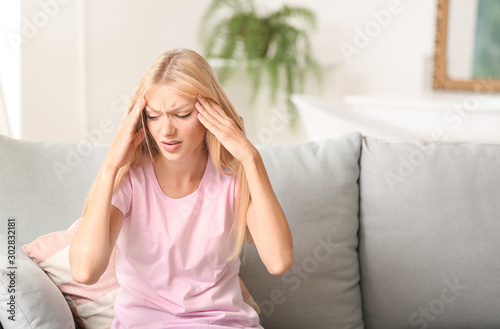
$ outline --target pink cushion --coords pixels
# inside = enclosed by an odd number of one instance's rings
[[[65,297],[75,318],[83,328],[109,328],[114,318],[114,312],[113,308],[116,295],[119,289],[115,271],[116,249],[112,253],[108,267],[97,283],[90,285],[86,285],[78,283],[72,278],[69,261],[69,250],[72,239],[78,227],[80,220],[79,218],[67,231],[59,231],[47,234],[38,238],[34,241],[23,246],[23,250],[33,259],[38,263],[40,267],[44,270],[61,291]]]

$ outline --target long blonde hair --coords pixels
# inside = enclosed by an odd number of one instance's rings
[[[136,108],[149,89],[154,85],[166,85],[174,92],[185,97],[195,98],[199,94],[211,99],[221,106],[230,119],[234,121],[240,130],[244,132],[243,122],[223,89],[211,67],[203,57],[194,51],[187,49],[178,49],[162,53],[149,67],[134,90],[129,101],[125,115],[128,116],[131,111]],[[233,157],[208,129],[205,136],[205,146],[215,167],[223,174],[229,174],[222,167],[228,168],[232,174],[237,175],[237,192],[234,219],[231,229],[230,239],[232,243],[232,249],[229,254],[229,261],[239,257],[244,241],[253,242],[247,228],[246,219],[251,198],[247,181],[242,164]],[[143,113],[136,124],[136,130],[143,129],[146,137],[137,148],[131,161],[120,169],[115,180],[114,190],[118,187],[121,180],[131,167],[139,161],[143,155],[155,156],[160,152],[159,148],[148,130]],[[94,188],[92,188],[84,208],[84,213],[92,196]]]

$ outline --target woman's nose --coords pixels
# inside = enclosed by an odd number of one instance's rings
[[[162,117],[161,129],[160,133],[164,136],[170,136],[175,134],[175,130],[176,130],[173,120],[173,118],[171,118],[167,115]]]

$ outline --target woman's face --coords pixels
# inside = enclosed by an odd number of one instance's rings
[[[167,160],[176,161],[188,158],[192,155],[198,155],[195,153],[204,151],[203,142],[206,130],[197,117],[198,112],[195,107],[196,99],[183,97],[173,92],[164,85],[153,85],[146,94],[147,106],[146,104],[147,126],[149,131],[159,147],[161,153]]]

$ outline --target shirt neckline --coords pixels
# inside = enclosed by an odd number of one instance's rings
[[[147,167],[148,176],[151,180],[155,190],[160,197],[164,200],[168,202],[172,202],[176,203],[183,202],[188,202],[198,197],[199,194],[205,185],[207,180],[208,180],[212,170],[213,165],[209,153],[207,157],[207,162],[203,176],[197,189],[191,193],[183,197],[179,198],[173,198],[166,195],[161,188],[157,179],[156,175],[154,171],[153,162],[151,161]]]

